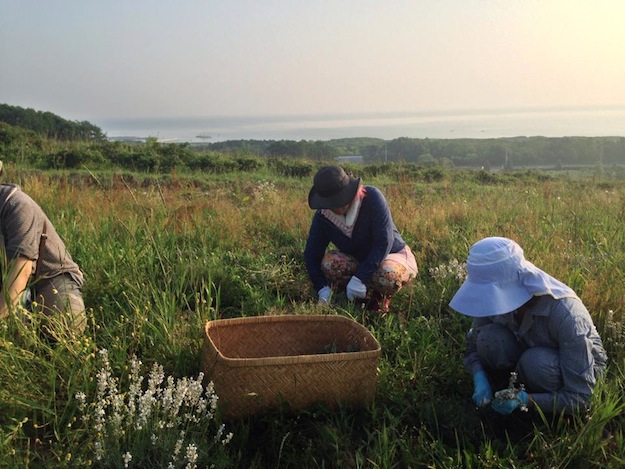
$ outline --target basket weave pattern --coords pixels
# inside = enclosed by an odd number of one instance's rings
[[[219,410],[225,418],[237,418],[251,415],[286,404],[295,409],[302,409],[316,403],[324,403],[330,407],[339,405],[366,406],[374,400],[377,377],[377,364],[381,351],[379,343],[365,327],[347,317],[328,315],[283,315],[240,318],[209,321],[206,325],[206,333],[203,352],[203,365],[206,376],[213,381],[219,400]]]

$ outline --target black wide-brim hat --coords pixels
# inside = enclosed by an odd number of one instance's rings
[[[309,192],[308,201],[310,208],[315,209],[334,209],[342,207],[350,203],[356,196],[361,180],[360,178],[355,178],[345,172],[343,168],[335,165],[329,165],[321,168],[314,177],[313,186]]]

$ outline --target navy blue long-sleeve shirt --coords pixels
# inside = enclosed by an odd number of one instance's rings
[[[347,236],[318,210],[314,214],[311,224],[304,254],[307,271],[317,292],[328,283],[321,269],[321,262],[328,246],[331,242],[341,252],[354,256],[359,261],[359,266],[355,274],[365,285],[369,282],[373,273],[388,254],[398,252],[404,248],[406,244],[399,233],[393,221],[391,213],[386,200],[381,192],[373,186],[365,186],[366,194],[362,200],[360,210],[352,232],[351,238]]]

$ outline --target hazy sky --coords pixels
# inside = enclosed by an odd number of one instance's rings
[[[451,110],[605,106],[625,106],[625,1],[615,0],[233,0],[0,0],[0,102],[52,112],[69,119],[86,120],[105,117],[263,115],[446,111]]]

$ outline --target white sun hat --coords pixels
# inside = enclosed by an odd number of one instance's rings
[[[534,296],[550,295],[555,298],[576,297],[575,293],[566,285],[547,274],[525,259],[522,248],[513,240],[501,237],[488,237],[477,242],[470,248],[467,263],[467,278],[451,300],[450,305],[453,309],[467,316],[478,317],[501,315],[516,310]]]

